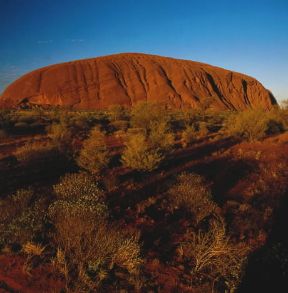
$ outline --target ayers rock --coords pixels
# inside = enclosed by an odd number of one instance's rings
[[[4,108],[39,105],[47,105],[67,107],[77,109],[95,109],[104,108],[114,104],[132,105],[141,100],[146,100],[164,103],[176,108],[187,107],[196,107],[202,104],[208,98],[213,101],[211,107],[218,109],[244,109],[248,107],[261,107],[268,109],[277,103],[271,92],[266,89],[255,79],[245,75],[202,63],[144,54],[130,53],[120,54],[53,65],[38,69],[23,76],[8,86],[0,99],[0,107]]]

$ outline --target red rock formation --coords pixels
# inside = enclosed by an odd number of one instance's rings
[[[269,109],[276,101],[272,94],[256,80],[248,76],[202,63],[150,55],[129,53],[76,61],[44,67],[24,75],[7,87],[0,99],[0,107],[14,107],[24,103],[42,105],[57,105],[79,109],[93,109],[104,108],[113,104],[132,105],[141,100],[164,102],[174,107],[182,107],[189,106],[196,107],[212,96],[212,107],[219,109],[244,109],[248,107],[262,107]]]

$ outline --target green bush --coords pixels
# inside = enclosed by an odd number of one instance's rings
[[[90,132],[89,138],[84,141],[81,150],[77,159],[77,164],[82,168],[94,174],[98,173],[109,164],[109,153],[105,141],[105,136],[99,129],[95,128]]]

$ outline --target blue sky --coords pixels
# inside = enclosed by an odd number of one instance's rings
[[[288,0],[244,0],[240,1],[226,0],[123,0],[0,0],[0,92],[12,81],[28,71],[51,64],[78,59],[87,58],[122,52],[140,52],[193,60],[208,63],[247,74],[255,77],[274,93],[278,100],[288,98]]]

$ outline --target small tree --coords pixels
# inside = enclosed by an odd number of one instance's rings
[[[108,150],[105,141],[105,136],[98,128],[94,128],[91,132],[89,138],[84,141],[83,145],[77,160],[78,165],[82,168],[94,174],[98,173],[105,167],[106,167],[109,161]]]

